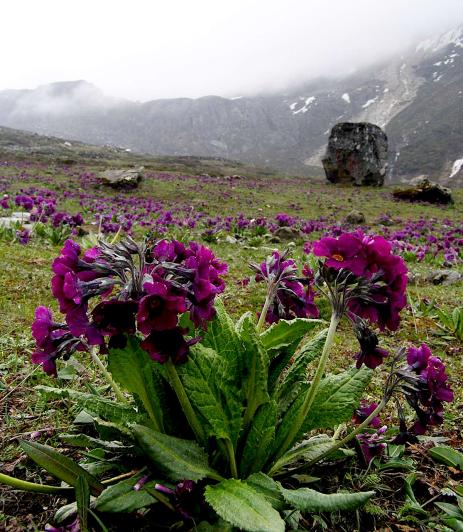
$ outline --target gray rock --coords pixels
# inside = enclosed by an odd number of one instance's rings
[[[26,222],[30,220],[31,214],[28,212],[14,212],[11,214],[11,218],[15,219],[22,222]]]
[[[365,215],[361,212],[357,210],[352,210],[346,217],[344,221],[344,222],[348,224],[355,225],[365,224],[366,220]]]
[[[231,244],[235,244],[237,243],[237,239],[234,237],[230,235],[227,235],[225,238],[225,242]]]
[[[463,275],[456,271],[452,270],[435,270],[428,274],[426,278],[427,281],[435,285],[450,285],[455,284],[461,281],[463,277]]]
[[[280,227],[274,232],[274,236],[275,236],[281,240],[292,240],[297,239],[301,237],[301,234],[299,230],[294,228],[283,226],[284,227]]]
[[[139,167],[137,168],[113,170],[115,169],[109,169],[101,173],[100,177],[102,184],[117,189],[132,189],[137,187],[143,178],[143,167]]]
[[[331,131],[325,156],[322,160],[327,180],[332,183],[342,183],[358,185],[368,185],[383,186],[388,166],[387,160],[388,156],[388,142],[386,134],[376,125],[365,122],[355,123],[345,122],[336,124]]]
[[[404,188],[396,189],[393,193],[393,198],[415,202],[425,202],[439,204],[449,204],[453,202],[452,193],[451,189],[431,181],[425,176],[419,176],[409,181],[411,186]]]

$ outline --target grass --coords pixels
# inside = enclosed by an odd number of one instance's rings
[[[27,439],[34,431],[41,431],[37,436],[41,442],[59,442],[56,435],[72,422],[74,412],[69,412],[60,401],[48,401],[33,389],[38,384],[65,386],[69,384],[84,389],[89,379],[97,386],[103,386],[86,356],[81,354],[71,368],[65,371],[54,381],[28,361],[33,347],[30,328],[36,305],[46,305],[57,311],[56,305],[50,293],[51,263],[60,248],[33,241],[26,246],[0,240],[0,397],[1,469],[22,477],[47,480],[39,470],[29,473],[17,445],[18,435]],[[439,221],[446,219],[451,223],[460,223],[463,217],[463,191],[455,191],[455,205],[444,208],[392,201],[389,189],[366,189],[331,186],[301,178],[254,177],[228,181],[221,178],[204,180],[198,177],[178,174],[165,178],[153,176],[144,181],[139,190],[129,193],[136,197],[154,197],[165,206],[193,207],[210,215],[235,215],[238,211],[252,217],[273,216],[280,211],[308,219],[323,216],[333,220],[341,220],[353,209],[363,211],[370,228],[379,227],[377,220],[383,214],[404,220],[432,217]],[[456,445],[460,445],[461,406],[463,402],[462,344],[455,338],[442,334],[432,313],[428,315],[419,304],[425,299],[434,301],[442,310],[449,311],[463,303],[463,285],[437,286],[426,284],[409,286],[409,306],[403,313],[402,327],[397,332],[381,335],[382,346],[392,349],[404,343],[428,343],[436,354],[446,361],[456,396],[455,401],[448,411],[444,427],[436,432],[450,438]],[[208,243],[217,255],[227,262],[230,270],[224,300],[230,312],[236,316],[249,309],[257,312],[264,299],[263,287],[254,285],[241,286],[238,281],[250,275],[248,261],[260,261],[276,246],[284,247],[286,243],[276,244],[260,236],[229,242],[219,235],[218,240]],[[53,515],[53,501],[40,497],[21,496],[1,487],[0,528],[3,524],[11,530],[39,530]],[[17,178],[19,171],[17,167],[2,168],[2,175],[9,193],[13,194],[26,186],[46,187],[58,191],[71,186],[79,172],[96,170],[92,167],[79,166],[68,173],[53,165],[37,165],[28,168],[26,178]],[[357,350],[356,340],[344,323],[334,345],[330,368],[345,367]],[[385,522],[409,522],[400,514],[401,496],[386,496],[389,515]],[[409,266],[414,273],[425,274],[440,265],[410,262]],[[368,392],[368,398],[377,399],[381,392],[382,380],[377,373]],[[363,472],[353,469],[350,481],[357,486],[368,481]],[[69,197],[59,207],[72,211],[80,209],[76,197]],[[381,501],[372,502],[371,512],[379,522],[387,517],[380,513]],[[93,195],[117,199],[118,192],[95,189]],[[301,259],[303,239],[294,241],[294,256]],[[429,472],[427,459],[422,459],[425,483]],[[389,410],[385,422],[396,424],[393,411]],[[387,484],[390,473],[379,473],[380,481]],[[201,238],[197,231],[191,230],[191,238]],[[140,237],[144,230],[135,229]]]

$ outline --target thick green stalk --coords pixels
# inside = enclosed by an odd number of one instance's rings
[[[233,478],[238,478],[238,473],[235,455],[234,449],[232,444],[230,440],[228,439],[224,439],[225,444],[228,456],[229,457],[230,469]]]
[[[112,388],[117,398],[123,403],[127,404],[128,401],[123,394],[121,390],[108,371],[98,356],[95,349],[91,349],[91,357],[92,359],[101,371],[106,380]]]
[[[26,481],[19,479],[0,473],[0,483],[4,484],[19,490],[49,494],[58,494],[67,492],[75,488],[69,487],[65,487],[46,485],[39,484]]]
[[[165,364],[166,369],[169,377],[169,381],[176,394],[186,418],[198,441],[203,445],[206,441],[206,437],[203,428],[198,419],[195,413],[174,365],[170,358]]]
[[[283,443],[277,451],[274,458],[277,459],[285,453],[290,448],[298,434],[309,412],[315,398],[322,378],[324,374],[330,351],[334,338],[337,327],[341,319],[333,312],[331,319],[330,324],[321,357],[320,358],[315,375],[309,389],[298,415]]]
[[[258,322],[256,329],[257,333],[261,333],[264,326],[266,317],[270,306],[275,296],[274,292],[274,288],[271,282],[268,287],[267,295]]]

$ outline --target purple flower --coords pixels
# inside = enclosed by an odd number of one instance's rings
[[[287,258],[287,252],[281,256],[278,251],[274,251],[261,265],[250,264],[257,273],[255,277],[256,282],[265,281],[273,298],[266,316],[266,322],[271,323],[284,319],[290,320],[299,317],[304,318],[311,317],[315,318],[319,316],[319,312],[314,302],[313,281],[313,272],[305,265],[302,278],[297,275],[297,267],[295,261]]]
[[[113,336],[120,335],[125,333],[130,334],[134,334],[136,330],[135,321],[135,316],[138,306],[135,301],[121,301],[114,299],[107,301],[103,301],[96,306],[92,312],[93,322],[102,335],[109,336]]]
[[[359,368],[364,364],[370,369],[374,369],[383,363],[384,359],[388,356],[387,350],[378,347],[379,340],[376,334],[368,328],[362,320],[357,320],[354,326],[355,333],[359,342],[361,350],[356,356],[356,367]]]
[[[35,340],[37,349],[32,354],[31,358],[33,363],[42,365],[44,371],[50,375],[56,375],[56,359],[62,356],[65,359],[69,358],[72,353],[77,350],[84,350],[84,346],[80,341],[72,335],[68,327],[64,324],[60,324],[53,321],[52,314],[48,308],[39,305],[35,312],[35,319],[32,325],[32,333]]]
[[[335,271],[344,270],[350,272],[355,276],[368,282],[368,294],[358,295],[353,294],[348,301],[348,305],[350,312],[373,323],[377,323],[381,330],[385,329],[396,330],[400,322],[400,312],[406,305],[407,268],[402,258],[392,254],[391,246],[384,238],[377,236],[367,236],[358,231],[354,233],[343,233],[338,238],[326,237],[314,243],[314,252],[316,256],[326,257],[325,266]]]
[[[386,443],[384,441],[384,434],[388,428],[385,425],[373,433],[369,433],[359,434],[357,437],[364,458],[367,465],[376,457],[381,456],[384,452],[386,447]]]
[[[418,378],[418,387],[406,387],[404,390],[407,400],[417,414],[418,419],[410,430],[415,434],[424,434],[429,426],[434,426],[442,424],[443,420],[444,402],[452,402],[454,398],[453,392],[447,381],[448,381],[445,366],[440,358],[433,356],[430,349],[426,344],[422,344],[419,348],[410,347],[407,354],[408,370],[416,374]]]
[[[164,364],[170,357],[174,364],[179,364],[184,363],[188,360],[189,347],[198,341],[198,339],[190,340],[186,340],[183,335],[188,331],[180,327],[176,327],[172,329],[151,332],[141,343],[141,347],[146,350],[152,359]]]
[[[376,403],[372,403],[369,405],[366,401],[362,400],[361,405],[354,414],[353,419],[353,423],[360,424],[368,418],[374,411],[378,406]],[[379,428],[381,425],[380,417],[376,416],[372,418],[369,424],[371,426],[374,428]]]
[[[140,301],[138,305],[137,322],[139,331],[147,335],[154,331],[161,331],[169,329],[173,329],[177,326],[178,316],[186,311],[185,296],[175,292],[170,283],[157,281],[145,283],[143,287],[146,294]]]

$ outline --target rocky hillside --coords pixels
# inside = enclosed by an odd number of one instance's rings
[[[462,27],[422,42],[401,56],[341,79],[317,79],[284,93],[227,99],[215,96],[192,99],[185,98],[155,100],[143,103],[108,98],[92,85],[84,81],[56,83],[40,87],[34,90],[0,91],[0,124],[50,135],[54,135],[96,144],[108,144],[156,155],[220,157],[273,167],[283,171],[311,175],[319,173],[320,161],[331,127],[339,121],[370,121],[386,129],[390,140],[390,181],[400,181],[424,173],[455,184],[463,182],[463,33]]]

